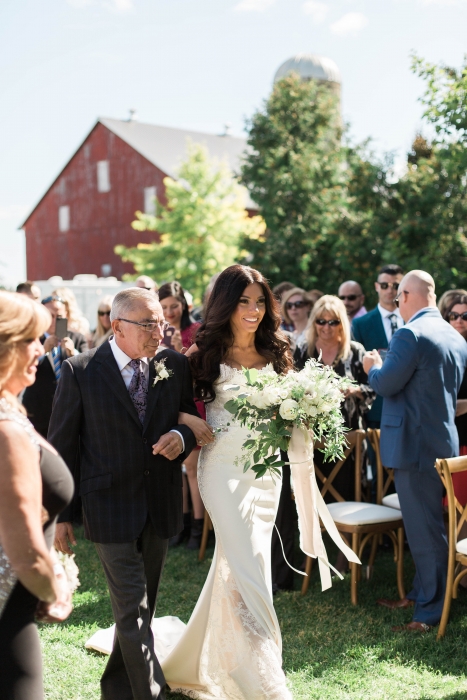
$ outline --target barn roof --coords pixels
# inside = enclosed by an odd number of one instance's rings
[[[91,131],[100,123],[116,135],[163,172],[167,175],[176,179],[176,172],[180,165],[187,155],[187,144],[190,140],[195,143],[204,144],[207,148],[210,158],[226,161],[229,167],[235,174],[239,174],[242,157],[247,147],[246,139],[225,135],[217,135],[175,128],[142,123],[135,120],[127,121],[101,117]],[[71,157],[37,203],[31,210],[19,228],[23,228],[28,220],[58,179],[66,166],[70,162]],[[257,206],[251,199],[245,188],[245,208],[257,210]],[[78,152],[89,136],[89,134],[79,147]]]
[[[166,174],[172,177],[176,177],[176,172],[181,163],[186,158],[187,140],[205,145],[211,158],[226,160],[230,168],[234,173],[239,174],[242,155],[246,148],[246,139],[224,135],[216,135],[181,129],[142,123],[136,120],[126,121],[108,118],[100,118],[99,121],[106,127]]]

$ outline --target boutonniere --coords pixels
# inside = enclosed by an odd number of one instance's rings
[[[155,376],[153,382],[152,386],[154,387],[157,383],[162,380],[166,380],[172,376],[173,376],[173,370],[166,368],[165,363],[167,358],[164,358],[159,361],[154,361]]]

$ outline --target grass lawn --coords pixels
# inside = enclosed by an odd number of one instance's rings
[[[300,591],[279,593],[274,599],[282,630],[284,667],[296,700],[331,700],[379,698],[399,700],[438,698],[445,700],[467,700],[467,591],[461,591],[457,601],[453,601],[452,614],[445,639],[437,643],[434,631],[424,636],[405,633],[396,635],[389,630],[391,625],[410,621],[410,611],[386,611],[375,604],[376,597],[397,597],[395,566],[389,553],[379,553],[372,580],[360,582],[358,607],[350,606],[349,580],[336,582],[330,591],[321,593],[317,567],[313,569],[308,595],[301,598]],[[44,652],[46,698],[53,700],[99,700],[99,679],[108,657],[85,650],[84,643],[98,627],[106,627],[113,623],[105,579],[93,546],[79,536],[76,559],[80,569],[81,586],[75,595],[75,608],[68,621],[61,625],[43,625],[40,631]],[[187,622],[206,577],[212,556],[212,549],[208,551],[205,563],[198,563],[196,553],[179,548],[170,551],[161,586],[157,615],[177,615]],[[413,574],[410,557],[406,556],[406,586]],[[181,700],[182,696],[169,693],[170,700]]]

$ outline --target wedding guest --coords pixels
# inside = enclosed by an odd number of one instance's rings
[[[375,349],[364,356],[364,364],[371,386],[384,397],[381,424],[381,458],[384,465],[394,469],[394,476],[407,538],[416,569],[413,587],[407,597],[401,600],[380,599],[377,603],[391,609],[414,607],[413,621],[405,625],[393,627],[393,631],[426,632],[440,621],[446,585],[448,550],[442,503],[443,485],[433,465],[436,459],[454,457],[458,451],[458,437],[454,421],[458,394],[467,364],[467,345],[460,335],[443,320],[436,306],[435,284],[430,274],[420,270],[413,270],[404,276],[399,287],[397,301],[406,325],[398,330],[393,337],[384,363]]]
[[[155,280],[145,275],[140,275],[135,281],[135,286],[155,293],[158,291],[158,286]]]
[[[96,328],[91,337],[90,348],[98,347],[108,339],[112,335],[112,331],[110,317],[111,308],[113,297],[109,295],[104,297],[100,300],[97,312],[97,323]]]
[[[351,322],[355,319],[365,315],[368,312],[364,306],[365,297],[360,284],[351,280],[341,284],[338,291],[338,297],[344,303],[348,317]]]
[[[442,294],[438,301],[437,307],[444,319],[449,306],[451,306],[452,300],[458,297],[467,295],[467,290],[461,289],[451,289],[453,290],[448,290]]]
[[[207,286],[203,297],[202,306],[198,307],[193,310],[192,315],[193,319],[197,322],[202,322],[204,315],[204,310],[207,308],[208,302],[216,281],[221,273],[215,273],[211,278]]]
[[[174,537],[170,542],[171,546],[179,545],[188,538],[187,548],[194,550],[199,549],[201,541],[204,522],[204,506],[200,495],[197,477],[197,469],[199,453],[199,447],[195,447],[191,454],[186,457],[184,461],[186,476],[183,480],[183,494],[184,500],[183,509],[184,527],[183,531]],[[180,353],[183,347],[187,349],[195,342],[196,332],[201,324],[193,321],[189,312],[184,290],[176,280],[162,285],[159,290],[159,298],[163,311],[165,320],[175,329],[175,333],[171,337],[171,347]],[[197,409],[201,417],[205,420],[205,408],[203,402],[196,402]],[[187,482],[189,488],[193,509],[193,522],[190,514],[188,497]]]
[[[281,307],[282,301],[282,296],[287,292],[296,286],[292,283],[287,281],[283,281],[272,288],[272,292]],[[281,329],[286,331],[293,332],[294,328],[293,324],[287,323],[285,319],[281,316],[282,320]]]
[[[457,398],[456,415],[455,422],[459,438],[459,455],[463,456],[467,456],[467,373],[465,373],[461,384]],[[451,299],[451,305],[447,307],[444,317],[447,322],[467,340],[467,295],[461,295]],[[456,497],[463,506],[467,504],[467,472],[453,473],[452,478]]]
[[[304,339],[297,347],[294,354],[295,365],[298,370],[302,369],[309,358],[318,359],[320,355],[323,364],[332,366],[337,375],[355,380],[356,384],[347,390],[342,407],[342,411],[346,427],[352,430],[362,428],[362,417],[370,408],[375,398],[375,393],[368,383],[368,378],[363,367],[364,346],[351,339],[350,324],[346,310],[342,301],[335,296],[325,295],[316,302],[311,313],[309,325]],[[347,500],[354,500],[354,463],[350,458],[338,474],[334,482],[336,490]],[[320,468],[327,477],[332,470],[334,464],[322,462],[321,452],[315,451],[315,458],[320,464]]]
[[[323,292],[317,289],[313,289],[307,292],[307,296],[311,301],[313,305],[323,296],[325,296]]]
[[[5,700],[42,700],[43,694],[41,649],[34,617],[44,622],[54,623],[64,621],[71,612],[71,596],[65,573],[52,548],[56,518],[72,497],[73,484],[66,466],[53,447],[34,431],[17,399],[22,390],[35,381],[37,361],[43,350],[39,338],[50,325],[50,316],[46,308],[29,299],[26,295],[0,291],[0,550],[8,559],[17,580],[0,615],[0,699]],[[0,577],[0,601],[7,593],[5,580]]]
[[[51,296],[57,296],[61,299],[65,307],[65,312],[64,317],[68,319],[68,330],[78,333],[87,338],[90,336],[90,328],[88,320],[85,317],[78,305],[74,292],[69,287],[61,287],[52,291]]]
[[[293,327],[290,335],[293,342],[294,347],[302,342],[305,336],[305,330],[308,324],[312,303],[304,289],[294,287],[282,294],[281,311],[281,315],[287,324]]]
[[[37,302],[40,302],[41,296],[41,291],[39,287],[33,282],[28,280],[17,285],[16,292],[19,293],[24,294],[32,299]]]
[[[52,403],[60,376],[62,363],[65,359],[88,349],[87,341],[83,335],[73,331],[67,331],[66,337],[60,340],[56,335],[56,318],[65,318],[66,308],[64,302],[60,297],[51,295],[41,302],[50,313],[51,322],[49,327],[41,338],[44,352],[39,361],[35,383],[25,389],[22,401],[35,428],[42,436],[47,437],[48,427],[52,410]]]

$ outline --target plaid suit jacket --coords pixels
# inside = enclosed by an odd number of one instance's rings
[[[150,362],[148,397],[145,421],[141,424],[107,340],[102,346],[69,359],[63,363],[50,421],[48,439],[65,460],[74,477],[77,491],[82,497],[85,535],[90,540],[101,543],[118,543],[132,541],[139,536],[149,516],[160,538],[169,538],[182,530],[182,485],[181,462],[197,443],[192,432],[187,426],[177,424],[179,411],[197,415],[193,399],[191,375],[187,358],[171,350],[165,350],[157,355],[157,361],[166,357],[166,367],[173,371],[173,376],[152,386],[154,378],[154,361]],[[152,453],[152,445],[173,427],[184,436],[186,451],[173,461]],[[69,509],[61,514],[60,521],[71,520]]]

